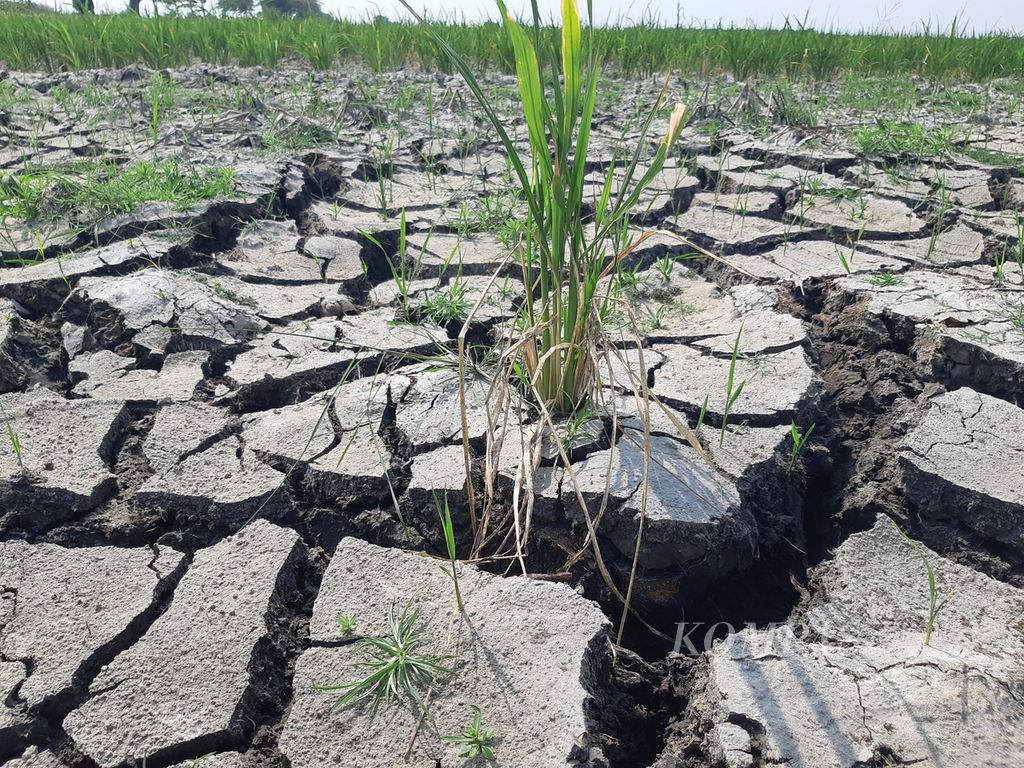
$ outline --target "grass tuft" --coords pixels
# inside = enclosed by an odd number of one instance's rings
[[[383,638],[367,637],[357,641],[369,657],[358,666],[368,671],[366,675],[352,682],[336,685],[316,686],[318,691],[343,693],[334,704],[335,711],[357,703],[369,702],[372,715],[376,713],[381,703],[388,705],[402,699],[408,700],[420,713],[426,710],[423,693],[438,679],[453,672],[450,668],[443,666],[444,657],[420,653],[423,637],[416,625],[420,611],[408,605],[397,615],[393,605],[388,614],[389,634]]]

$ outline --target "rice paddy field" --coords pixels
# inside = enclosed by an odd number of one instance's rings
[[[28,13],[0,8],[0,62],[11,69],[48,72],[139,64],[158,69],[201,62],[269,67],[300,63],[318,71],[354,64],[379,73],[413,66],[427,71],[452,72],[452,67],[430,33],[437,33],[481,69],[508,73],[515,71],[512,47],[499,24],[472,25],[441,21],[428,24],[389,21],[385,18],[360,22],[320,19],[277,20],[257,18],[140,17],[132,14],[100,15]],[[1018,36],[976,34],[950,29],[901,34],[855,34],[804,29],[684,28],[664,27],[652,21],[648,24],[596,27],[593,41],[605,66],[625,77],[643,77],[674,71],[696,76],[728,75],[741,80],[756,77],[783,77],[815,80],[832,79],[847,72],[869,75],[916,75],[942,81],[975,81],[1024,76],[1024,49]],[[550,45],[557,44],[559,31],[552,25],[543,34]]]
[[[578,35],[569,1],[563,23],[530,31],[508,25],[72,15],[0,9],[0,766],[15,768],[464,768],[755,768],[1014,767],[1024,764],[1024,51],[1020,37],[957,33],[892,35],[614,25]]]

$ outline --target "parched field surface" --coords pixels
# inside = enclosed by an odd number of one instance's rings
[[[953,86],[848,76],[833,85],[668,81],[669,98],[692,106],[679,151],[638,202],[633,231],[657,230],[604,282],[608,333],[619,332],[617,356],[606,359],[607,401],[561,435],[572,473],[549,456],[524,470],[516,438],[487,458],[486,380],[526,293],[521,269],[507,256],[521,235],[523,209],[502,154],[459,78],[434,74],[350,75],[205,66],[154,73],[142,67],[52,75],[0,72],[0,759],[12,766],[324,766],[465,765],[457,735],[479,704],[500,766],[719,766],[1014,765],[1024,762],[1024,293],[1024,126],[1019,82]],[[332,710],[336,696],[316,689],[357,679],[364,650],[355,640],[385,634],[387,612],[415,603],[425,644],[454,670],[430,689],[428,718],[405,706]],[[460,566],[465,611],[456,610],[436,508],[447,498],[463,549],[469,545],[462,436],[468,437],[478,484],[489,466],[497,495],[482,564]],[[631,146],[662,81],[607,80],[599,98],[590,189],[599,197],[606,169]],[[512,486],[528,470],[537,489],[526,556],[511,558]],[[645,433],[623,371],[637,365],[665,407]],[[611,646],[635,554],[639,554],[626,649]],[[472,371],[461,420],[456,341],[466,319]],[[499,109],[515,114],[513,80],[489,79]],[[596,566],[580,500],[595,512],[604,579]],[[697,424],[706,459],[676,429]]]

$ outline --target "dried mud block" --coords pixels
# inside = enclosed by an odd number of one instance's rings
[[[19,540],[0,543],[0,624],[0,655],[14,666],[22,666],[23,681],[15,697],[7,697],[4,709],[16,702],[29,708],[69,695],[80,673],[133,641],[142,621],[156,609],[158,600],[173,584],[184,568],[184,555],[165,547],[118,548],[114,547],[67,548],[51,544],[30,544]],[[12,672],[5,663],[5,679]]]
[[[469,704],[481,706],[487,726],[498,735],[493,744],[500,766],[559,766],[585,755],[589,723],[586,713],[609,625],[599,608],[564,585],[484,573],[471,566],[461,567],[461,585],[466,611],[456,610],[450,579],[431,558],[344,538],[331,560],[315,605],[310,630],[314,646],[300,657],[295,674],[295,695],[280,741],[280,749],[294,768],[317,768],[331,763],[388,767],[407,749],[420,716],[405,704],[382,708],[372,719],[366,706],[332,712],[333,695],[314,691],[314,685],[346,682],[359,676],[363,650],[357,645],[333,645],[339,638],[336,614],[356,615],[360,637],[385,634],[387,611],[413,605],[421,610],[417,624],[425,640],[420,652],[453,655],[446,662],[455,672],[434,686],[430,700],[431,717],[424,719],[412,749],[412,762],[460,765],[459,746],[442,742],[438,736],[459,732],[472,715]]]
[[[908,263],[894,256],[876,254],[860,247],[838,244],[824,240],[803,240],[785,244],[755,255],[738,255],[730,257],[730,261],[738,267],[758,278],[797,286],[803,288],[811,281],[848,275],[847,266],[850,273],[875,272],[900,272],[908,267]],[[842,265],[845,258],[846,266]]]
[[[864,277],[844,278],[835,282],[836,290],[863,298],[863,311],[879,316],[901,336],[916,341],[915,353],[927,376],[953,386],[966,385],[989,392],[1014,397],[1024,392],[1024,340],[1019,321],[1024,315],[1024,289],[1010,282],[999,285],[969,266],[962,274],[913,270],[902,275],[895,284],[876,286]]]
[[[1024,597],[1021,591],[928,553],[942,591],[952,593],[937,617],[930,645],[922,645],[929,612],[929,594],[919,556],[888,521],[879,521],[872,530],[852,536],[814,576],[821,596],[799,620],[767,630],[743,630],[716,644],[708,655],[707,678],[695,689],[686,718],[669,739],[669,747],[656,764],[660,768],[684,764],[679,747],[692,741],[693,732],[703,734],[701,748],[709,761],[737,768],[770,763],[845,768],[877,762],[975,767],[1016,764],[1024,757],[1024,705],[1021,698],[1021,670],[1024,646],[1020,620]]]
[[[388,492],[391,455],[379,433],[382,418],[390,398],[399,398],[409,385],[408,379],[398,375],[358,379],[333,391],[323,393],[296,405],[248,415],[242,419],[242,438],[247,448],[282,473],[299,472],[298,482],[314,499],[331,503],[384,495]]]
[[[233,293],[219,288],[217,281],[200,274],[147,269],[122,277],[100,278],[90,277],[82,280],[74,298],[75,302],[84,304],[86,315],[110,316],[118,330],[137,347],[150,354],[162,355],[168,352],[173,338],[179,335],[187,340],[210,347],[236,344],[263,330],[267,326],[251,309],[238,303]]]
[[[52,310],[65,299],[79,280],[87,276],[96,276],[125,271],[160,262],[177,243],[177,238],[147,236],[116,242],[106,246],[74,252],[29,265],[0,269],[0,296],[11,298],[29,307]],[[36,254],[28,258],[33,261],[37,258]]]
[[[22,393],[12,393],[0,396],[0,404],[11,432],[17,439],[20,455],[9,444],[0,456],[0,527],[22,526],[35,529],[69,518],[98,505],[116,490],[117,484],[112,468],[112,452],[119,433],[128,418],[126,404],[118,401],[66,400],[48,390],[37,389]]]
[[[751,426],[771,426],[789,422],[798,413],[813,405],[820,395],[821,386],[801,347],[792,347],[768,354],[756,354],[737,358],[733,374],[734,388],[744,381],[743,390],[730,409],[729,422],[735,426],[745,422]],[[726,386],[732,364],[731,357],[709,355],[684,345],[656,345],[655,349],[666,357],[666,363],[655,372],[654,393],[667,403],[685,411],[697,413],[707,399],[707,414],[719,424],[725,410]]]
[[[105,667],[90,685],[90,698],[64,720],[64,728],[84,754],[104,768],[144,759],[164,760],[239,743],[252,727],[249,709],[267,693],[273,676],[259,673],[270,652],[275,614],[284,595],[293,588],[294,568],[303,550],[296,533],[259,520],[232,537],[198,552],[175,591],[172,603],[140,640]]]
[[[904,240],[862,240],[860,246],[883,255],[920,265],[945,266],[950,267],[978,263],[984,259],[984,238],[980,233],[959,223],[952,228],[927,237]]]
[[[137,367],[135,359],[122,357],[106,349],[77,356],[69,365],[69,372],[76,383],[72,391],[76,395],[102,400],[136,401],[161,403],[168,402],[183,402],[191,399],[197,387],[204,378],[203,367],[209,359],[209,353],[203,351],[170,353],[163,360],[160,370]]]
[[[1015,553],[1024,549],[1024,485],[1020,482],[1024,465],[1024,411],[1012,404],[965,388],[941,395],[931,401],[922,421],[908,434],[899,450],[907,496],[926,524],[941,523],[974,531],[988,541]]]

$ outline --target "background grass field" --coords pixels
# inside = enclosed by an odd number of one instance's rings
[[[0,7],[0,64],[10,69],[54,71],[142,64],[156,68],[183,66],[195,61],[270,67],[294,61],[320,70],[354,63],[378,72],[415,66],[428,71],[450,71],[450,66],[424,25],[376,20],[357,22],[318,18],[295,20],[257,18],[157,17],[32,13]],[[847,71],[869,75],[918,75],[937,80],[975,81],[1024,75],[1024,39],[1015,36],[962,34],[955,26],[944,33],[856,34],[799,29],[687,28],[662,27],[652,23],[596,28],[596,44],[608,68],[626,76],[644,76],[673,70],[692,75],[730,74],[738,79],[781,76],[825,80]],[[501,72],[513,72],[512,50],[499,26],[438,22],[429,24],[478,67]],[[547,31],[552,44],[556,39],[554,29]]]

